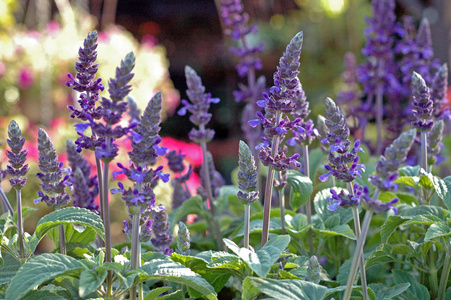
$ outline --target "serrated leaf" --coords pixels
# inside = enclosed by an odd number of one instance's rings
[[[246,279],[249,283],[247,286],[251,285],[265,294],[279,300],[291,300],[295,299],[300,300],[315,300],[322,299],[326,295],[327,289],[326,287],[310,282],[295,279],[287,280],[281,280],[253,277],[247,277]],[[243,300],[252,299],[248,295],[243,293]]]
[[[422,206],[413,207],[405,210],[400,213],[401,218],[402,217],[414,217],[418,215],[429,215],[438,217],[440,220],[444,221],[445,219],[445,210],[440,207],[436,206],[426,205],[420,205]]]
[[[420,171],[420,176],[419,185],[425,188],[426,189],[430,189],[434,187],[433,180],[433,175],[430,173],[426,173],[422,168]]]
[[[171,287],[158,287],[160,288],[155,288],[150,291],[144,298],[144,300],[153,300],[157,299],[159,295],[163,294],[163,293],[168,291],[171,290]]]
[[[201,196],[197,195],[186,200],[175,212],[173,223],[173,224],[177,224],[181,219],[190,214],[195,214],[201,216],[205,215],[206,211],[203,204]]]
[[[40,219],[36,227],[35,233],[33,235],[30,240],[29,245],[32,251],[35,250],[37,245],[42,238],[52,229],[61,225],[70,224],[75,224],[87,226],[91,228],[103,239],[104,237],[104,230],[103,223],[100,217],[96,214],[87,209],[74,207],[67,207],[69,208],[60,209],[46,215]]]
[[[401,294],[409,288],[410,284],[411,283],[403,283],[399,284],[389,287],[379,283],[375,284],[370,284],[369,286],[374,292],[376,296],[376,300],[383,300],[392,299],[397,296]]]
[[[393,232],[402,224],[408,220],[399,216],[390,216],[384,223],[381,227],[381,241],[382,243],[386,243]]]
[[[155,259],[143,264],[138,270],[143,271],[149,275],[142,275],[138,278],[142,281],[145,280],[160,280],[173,282],[185,285],[189,288],[191,288],[200,293],[208,299],[217,299],[217,297],[214,288],[202,277],[188,268],[179,263],[163,259]]]
[[[444,195],[443,199],[442,199],[444,203],[448,210],[451,210],[451,176],[450,176],[443,178],[443,181],[446,187],[448,192]]]
[[[21,266],[19,261],[17,260],[12,256],[8,253],[2,253],[3,257],[4,263],[2,267],[0,269],[0,285],[7,284],[9,284]]]
[[[419,283],[419,279],[415,277],[409,272],[404,271],[396,269],[392,271],[394,276],[393,277],[395,284],[409,283],[410,285],[406,291],[398,298],[408,300],[415,299],[430,300],[430,295],[427,288],[423,285]]]
[[[83,264],[71,257],[56,253],[51,254],[49,253],[45,253],[38,256],[33,257],[24,264],[18,271],[8,287],[6,291],[6,299],[19,299],[29,291],[46,281],[56,277],[79,272],[85,268]]]
[[[400,173],[405,175],[406,176],[416,176],[418,175],[420,170],[420,166],[418,165],[416,166],[405,166],[400,168],[399,171]]]
[[[293,170],[289,170],[287,173],[288,178],[287,179],[287,184],[291,186],[290,199],[290,205],[293,211],[295,211],[303,205],[305,205],[310,198],[313,191],[313,185],[312,181],[308,177],[297,171]]]
[[[420,180],[419,177],[415,176],[401,176],[394,180],[394,183],[407,185],[408,186],[412,187],[416,187]]]
[[[374,266],[378,265],[378,264],[391,262],[394,260],[392,254],[392,246],[391,246],[387,244],[382,244],[374,251],[371,254],[368,258],[365,263],[366,269],[367,270]]]
[[[82,271],[80,275],[79,288],[79,293],[80,297],[85,297],[90,294],[96,291],[98,287],[102,284],[106,277],[107,277],[108,271],[104,269],[102,269],[98,272],[91,270],[87,269]]]
[[[287,235],[283,235],[281,236],[277,236],[269,240],[261,249],[256,252],[254,252],[246,248],[241,248],[232,241],[227,239],[224,239],[226,246],[241,258],[258,276],[262,277],[266,277],[270,270],[272,266],[277,260],[288,245],[290,241],[290,237]]]
[[[438,222],[436,223],[431,225],[428,229],[424,237],[424,242],[427,242],[435,238],[442,237],[450,236],[451,234],[451,228],[446,224],[442,222]]]
[[[96,236],[97,236],[96,232],[93,228],[85,226],[79,226],[72,224],[64,224],[66,244],[82,244],[86,245],[96,240]],[[54,228],[47,233],[48,237],[53,241],[55,245],[59,245],[59,226]]]

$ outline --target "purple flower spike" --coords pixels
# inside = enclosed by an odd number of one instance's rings
[[[10,183],[13,188],[17,190],[21,190],[25,185],[27,180],[26,175],[29,170],[28,164],[25,164],[27,157],[28,150],[22,148],[25,142],[25,138],[22,137],[21,131],[17,123],[13,119],[8,126],[8,137],[7,142],[10,148],[6,153],[9,161],[6,172],[13,177],[10,179]],[[2,179],[0,174],[0,181]]]
[[[448,105],[449,101],[446,97],[447,93],[448,79],[448,71],[447,64],[443,64],[438,70],[434,76],[431,85],[431,100],[433,101],[434,113],[434,117],[437,119],[450,119],[450,113]]]
[[[331,189],[330,191],[331,195],[327,201],[332,202],[328,207],[329,210],[334,211],[340,206],[344,208],[347,208],[360,205],[360,196],[361,196],[363,192],[363,188],[358,185],[359,184],[354,184],[354,190],[355,194],[353,195],[343,190],[341,190],[339,194],[335,189]]]
[[[173,252],[169,247],[173,241],[173,237],[170,231],[170,224],[168,221],[168,215],[165,206],[161,204],[158,206],[156,206],[151,209],[152,219],[152,227],[155,238],[152,238],[151,241],[155,248],[155,250],[164,254],[169,255]]]
[[[412,98],[413,114],[417,120],[411,123],[421,131],[429,131],[434,124],[434,122],[431,117],[433,112],[433,102],[430,97],[430,92],[423,78],[417,73],[413,71],[412,78]]]
[[[395,198],[388,202],[383,202],[379,200],[372,200],[369,195],[369,189],[365,186],[363,190],[363,192],[360,197],[362,204],[362,206],[375,212],[376,213],[382,213],[392,209],[395,215],[398,215],[398,209],[393,205],[399,201],[399,198]]]

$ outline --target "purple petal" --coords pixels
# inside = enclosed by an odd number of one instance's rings
[[[257,100],[257,105],[260,107],[265,107],[266,105],[269,101],[267,100],[259,100],[258,102]]]
[[[75,129],[76,132],[80,134],[84,134],[82,133],[91,125],[88,123],[79,123],[74,125]]]
[[[157,174],[162,181],[166,183],[167,182],[169,181],[170,175],[166,173],[158,172]]]
[[[142,141],[142,137],[141,134],[138,133],[133,131],[130,131],[130,132],[132,136],[133,142],[138,143],[140,143]]]
[[[261,123],[260,119],[256,119],[248,121],[248,123],[251,127],[255,128],[257,126]]]
[[[331,174],[333,173],[330,172],[328,173],[326,173],[320,176],[319,177],[318,179],[323,182],[326,182]]]
[[[166,147],[160,147],[156,145],[155,145],[152,147],[156,150],[155,151],[156,154],[161,156],[166,154],[168,152],[168,148]]]

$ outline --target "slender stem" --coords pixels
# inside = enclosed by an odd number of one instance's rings
[[[437,299],[440,300],[445,300],[445,296],[447,285],[448,280],[451,269],[451,259],[449,245],[449,240],[446,239],[445,243],[446,247],[445,246],[446,252],[445,259],[441,275],[440,282]]]
[[[309,157],[309,149],[308,145],[304,145],[303,150],[303,157],[304,175],[309,178],[310,178]],[[310,225],[311,223],[312,208],[311,205],[311,199],[309,198],[306,203],[306,207],[307,225]],[[313,252],[313,240],[312,231],[310,227],[308,230],[308,238],[309,250],[311,256]]]
[[[279,195],[280,216],[281,220],[281,234],[285,234],[286,233],[285,228],[285,193],[284,188],[283,188],[278,191]],[[278,172],[279,174],[280,177],[280,172]]]
[[[12,217],[14,215],[14,211],[6,195],[1,187],[0,188],[0,192],[1,204],[3,212],[9,212]]]
[[[378,156],[382,153],[383,147],[382,137],[383,127],[383,90],[382,85],[379,84],[377,87],[376,96],[376,115],[377,134],[376,147],[376,155]]]
[[[436,267],[435,256],[434,252],[431,250],[435,247],[434,243],[429,249],[428,253],[429,259],[428,258],[429,272],[429,277],[428,275],[429,281],[429,285],[431,297],[431,299],[436,299],[436,296],[438,292],[438,282],[437,273],[438,271]]]
[[[23,222],[22,209],[21,190],[16,190],[17,211],[17,215],[18,233],[19,254],[19,258],[24,258],[24,241],[23,239],[24,235]]]
[[[360,262],[361,253],[363,252],[363,248],[373,213],[371,210],[367,210],[363,221],[361,234],[357,242],[357,245],[354,254],[352,265],[349,274],[345,292],[342,300],[349,300],[352,293],[352,289],[356,275],[358,267],[358,263]]]
[[[269,236],[269,225],[270,221],[271,201],[272,195],[274,176],[274,169],[272,165],[269,165],[265,188],[264,205],[263,221],[262,238],[261,244],[263,247],[268,240]],[[272,157],[276,157],[275,156],[278,151],[280,137],[278,135],[274,135],[272,141]],[[281,112],[277,110],[276,115],[276,124],[280,123],[281,116]]]
[[[420,165],[426,172],[428,171],[427,158],[427,133],[426,131],[422,131],[421,134],[421,144],[420,161]]]
[[[106,262],[112,262],[111,236],[110,227],[110,215],[108,199],[109,197],[109,163],[104,163],[103,178],[102,176],[103,182],[103,210],[105,233],[105,258]],[[107,287],[107,297],[110,297],[112,293],[112,272],[108,270],[107,281],[106,279]]]
[[[139,211],[137,215],[133,215],[132,234],[131,255],[131,269],[134,270],[138,268],[138,263],[139,265],[138,258],[138,253],[140,245],[139,239],[140,225],[140,220],[141,214]],[[136,299],[136,287],[131,288],[130,299],[133,299],[132,300]]]
[[[363,254],[363,250],[362,248],[362,253],[360,253],[361,258],[360,259],[360,267],[361,281],[363,297],[364,300],[369,300],[368,293],[367,282],[366,278],[365,261]],[[356,237],[358,240],[360,236],[360,220],[357,206],[352,206],[352,210],[354,219]]]
[[[243,207],[245,208],[244,215],[244,247],[248,249],[249,247],[249,240],[250,222],[250,204],[247,204]]]
[[[104,225],[105,223],[104,211],[103,204],[104,206],[103,187],[103,182],[102,178],[103,174],[101,161],[96,156],[95,160],[96,162],[97,182],[98,180],[99,194],[100,212],[100,216],[103,222]],[[96,240],[97,245],[102,246],[105,244],[102,238],[97,238],[97,242]]]
[[[64,225],[60,225],[59,228],[59,236],[60,252],[61,254],[66,255],[66,243],[65,236]],[[62,207],[58,206],[57,210],[62,209],[60,208]]]

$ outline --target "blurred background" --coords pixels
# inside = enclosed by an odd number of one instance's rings
[[[105,85],[126,53],[133,51],[137,57],[132,95],[142,109],[157,91],[162,91],[164,99],[162,133],[167,144],[175,148],[190,149],[186,154],[189,163],[199,166],[199,151],[186,137],[192,126],[187,116],[177,116],[180,100],[186,98],[185,65],[193,67],[201,77],[208,92],[221,99],[220,103],[212,106],[213,118],[210,125],[217,132],[214,141],[208,146],[214,157],[217,168],[230,183],[230,173],[237,165],[238,142],[242,135],[240,127],[240,115],[243,105],[234,101],[233,92],[241,81],[235,70],[236,60],[227,49],[235,43],[224,35],[218,11],[220,0],[0,0],[0,130],[0,141],[6,141],[6,128],[12,118],[17,120],[26,136],[32,176],[37,172],[37,153],[36,146],[37,128],[42,127],[47,129],[59,152],[61,161],[65,159],[65,139],[76,139],[67,105],[77,102],[77,97],[65,85],[68,73],[75,73],[73,66],[77,59],[77,52],[88,32],[95,29],[99,31],[98,62],[100,66],[99,74]],[[250,16],[250,24],[258,23],[259,32],[251,38],[264,43],[264,52],[260,55],[264,68],[256,73],[266,77],[268,87],[272,85],[272,75],[287,44],[298,31],[304,31],[304,42],[301,57],[300,78],[312,110],[311,119],[316,120],[317,113],[324,113],[323,104],[326,96],[334,98],[340,89],[344,55],[348,50],[356,54],[358,63],[362,61],[360,50],[364,44],[365,16],[371,15],[371,2],[367,0],[243,0],[244,9]],[[443,63],[450,62],[451,18],[451,0],[396,0],[396,11],[399,21],[405,15],[411,15],[416,25],[425,17],[430,20],[435,57]],[[115,242],[121,241],[122,220],[128,217],[121,200],[112,204],[118,235]],[[26,204],[33,206],[32,202],[39,188],[37,180],[31,177],[24,191]],[[27,222],[31,229],[46,209],[39,204],[40,213]],[[3,150],[0,154],[0,167],[4,170],[7,161]],[[2,183],[4,190],[9,191],[8,183],[6,179]],[[126,149],[118,160],[125,159]]]

